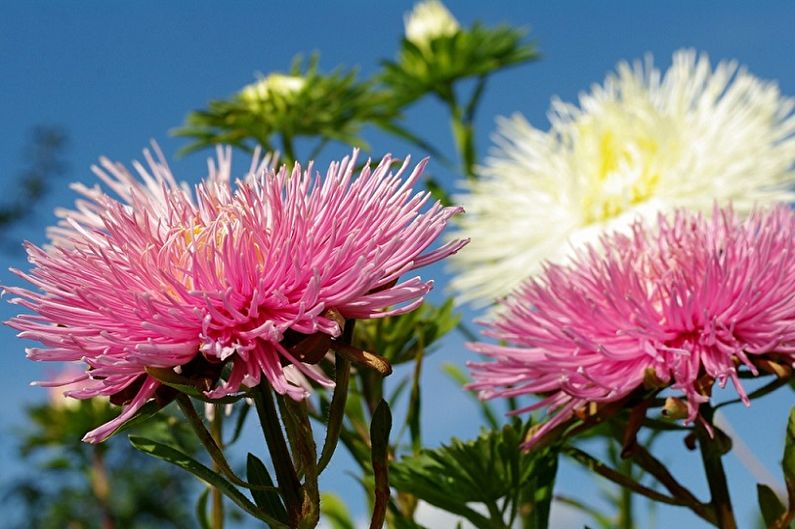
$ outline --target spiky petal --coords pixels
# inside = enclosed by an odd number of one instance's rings
[[[683,50],[673,55],[673,64],[664,75],[650,62],[618,65],[618,71],[580,97],[579,106],[554,101],[550,116],[553,125],[548,132],[535,129],[520,116],[500,120],[495,149],[480,171],[482,179],[464,184],[470,193],[456,198],[469,213],[458,222],[460,229],[453,237],[465,235],[474,239],[469,248],[451,261],[459,272],[451,284],[464,300],[488,304],[508,294],[529,275],[538,272],[544,259],[561,260],[583,242],[596,242],[604,230],[627,229],[638,215],[653,221],[658,212],[682,207],[709,212],[715,199],[722,205],[732,201],[737,214],[746,215],[754,205],[794,200],[795,124],[792,99],[783,97],[775,83],[759,80],[732,62],[722,62],[713,68],[706,56]]]
[[[98,174],[120,198],[116,200],[96,189],[78,188],[88,198],[79,202],[75,212],[62,211],[63,223],[53,234],[53,246],[46,250],[27,244],[31,272],[15,271],[37,289],[7,287],[15,303],[32,310],[7,322],[23,337],[41,342],[45,346],[28,350],[30,359],[46,361],[84,361],[88,375],[70,395],[79,399],[104,395],[128,402],[120,417],[85,435],[88,442],[102,441],[157,393],[160,383],[146,372],[147,367],[181,370],[196,359],[218,368],[230,362],[232,371],[207,396],[219,398],[266,381],[278,392],[300,400],[308,395],[308,379],[329,386],[333,384],[317,366],[302,362],[285,343],[285,335],[340,335],[340,323],[331,313],[350,319],[375,318],[409,311],[419,305],[433,283],[417,277],[399,279],[415,269],[454,254],[466,241],[458,241],[427,251],[459,208],[428,205],[429,193],[412,191],[427,161],[420,162],[407,176],[408,158],[395,173],[391,170],[394,160],[387,155],[372,171],[367,163],[359,176],[354,178],[356,155],[331,164],[324,178],[312,168],[274,171],[268,163],[252,165],[252,172],[233,186],[229,183],[229,151],[219,151],[219,161],[210,163],[210,176],[193,190],[176,183],[164,161],[149,158],[149,169],[135,165],[143,184],[118,164],[104,163]]]
[[[527,446],[589,404],[618,402],[644,386],[650,375],[662,386],[668,385],[687,400],[687,420],[696,420],[700,403],[707,401],[713,380],[723,387],[730,380],[743,400],[749,403],[737,373],[743,366],[756,375],[759,361],[770,360],[792,366],[795,353],[795,212],[784,206],[768,211],[756,211],[742,221],[729,209],[715,209],[710,217],[678,210],[670,220],[660,215],[657,228],[651,223],[634,223],[630,235],[615,233],[602,237],[601,248],[587,246],[567,265],[551,264],[503,302],[496,320],[486,323],[485,335],[505,341],[506,346],[475,342],[470,348],[494,360],[470,365],[481,398],[510,397],[532,394],[545,395],[542,400],[517,412],[546,407],[552,416]]]

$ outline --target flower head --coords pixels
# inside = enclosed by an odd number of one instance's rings
[[[448,9],[438,0],[423,0],[415,5],[411,12],[405,16],[405,38],[421,48],[427,48],[433,39],[443,36],[452,36],[460,30],[458,22]]]
[[[193,190],[176,183],[164,161],[147,156],[150,168],[135,164],[143,184],[120,166],[104,161],[97,173],[120,198],[115,199],[97,189],[79,188],[86,196],[73,212],[61,212],[65,222],[53,232],[53,246],[46,250],[27,244],[31,272],[15,272],[35,286],[36,290],[8,287],[14,302],[34,312],[17,316],[8,323],[24,337],[41,342],[45,347],[28,349],[30,359],[46,361],[83,361],[87,367],[71,397],[84,398],[105,395],[127,407],[119,417],[86,435],[86,441],[102,441],[158,392],[161,384],[151,373],[166,369],[187,377],[202,377],[208,398],[223,397],[266,381],[278,392],[300,400],[308,395],[310,380],[326,385],[333,384],[316,364],[342,330],[344,319],[375,318],[409,311],[418,306],[433,284],[418,277],[400,280],[404,274],[456,252],[466,241],[457,241],[427,252],[457,208],[446,208],[437,203],[422,211],[430,195],[411,191],[426,162],[422,162],[405,177],[409,159],[393,174],[389,155],[372,171],[368,166],[354,179],[355,155],[331,164],[325,177],[314,175],[313,168],[275,171],[266,164],[253,163],[251,173],[233,187],[229,181],[230,152],[219,150],[219,160],[210,162],[210,176]],[[314,335],[328,338],[317,359],[305,357],[305,344]]]
[[[793,200],[792,185],[795,180],[795,118],[792,100],[781,96],[776,85],[751,76],[733,62],[722,62],[713,69],[706,56],[682,50],[674,54],[672,67],[663,75],[650,62],[619,65],[616,73],[608,76],[605,83],[580,96],[580,107],[555,101],[551,113],[552,129],[547,133],[531,127],[521,116],[500,120],[495,150],[481,170],[481,180],[465,184],[470,194],[457,197],[469,214],[459,222],[460,232],[472,237],[473,244],[452,262],[460,273],[451,283],[465,301],[477,300],[484,305],[506,295],[523,280],[540,269],[543,259],[559,260],[583,242],[595,242],[604,230],[626,229],[638,215],[653,220],[659,212],[681,207],[709,211],[715,199],[722,205],[731,200],[738,214],[745,214],[757,203]]]
[[[471,385],[485,398],[540,394],[545,398],[519,412],[546,407],[553,417],[535,434],[529,445],[591,403],[601,404],[621,401],[652,383],[653,389],[668,386],[685,398],[687,420],[696,420],[700,404],[708,400],[714,381],[722,387],[730,380],[744,402],[750,404],[737,374],[741,369],[757,375],[759,367],[782,363],[788,370],[795,360],[795,212],[782,205],[770,211],[754,211],[746,220],[739,220],[730,209],[716,208],[710,217],[678,210],[670,219],[661,214],[657,227],[641,222],[633,224],[630,235],[615,233],[603,237],[600,251],[590,245],[579,251],[569,265],[551,264],[504,301],[497,319],[487,324],[486,335],[505,341],[507,346],[477,343],[470,347],[495,361],[471,364],[475,382]]]
[[[282,97],[286,97],[302,90],[306,85],[306,79],[299,76],[273,73],[254,83],[248,85],[241,90],[240,95],[241,99],[255,109],[259,109],[262,102],[268,100],[274,94]]]

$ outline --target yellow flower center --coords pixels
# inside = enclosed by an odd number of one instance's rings
[[[598,223],[618,216],[634,206],[647,200],[655,193],[660,179],[660,137],[635,120],[619,119],[617,124],[611,120],[598,120],[588,117],[576,125],[576,138],[573,138],[576,171],[580,176],[583,218],[586,223]]]

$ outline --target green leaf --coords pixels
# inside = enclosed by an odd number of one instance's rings
[[[329,493],[323,493],[321,500],[321,511],[326,521],[330,524],[332,529],[356,529],[355,523],[351,517],[347,508],[343,501],[336,495]]]
[[[447,167],[452,168],[452,162],[440,151],[423,139],[402,126],[392,121],[387,121],[383,120],[376,123],[376,125],[393,135],[406,141],[426,151],[431,157]]]
[[[762,516],[765,522],[765,527],[771,527],[777,518],[778,518],[786,511],[785,507],[774,491],[768,486],[764,484],[757,484],[757,490],[758,502]]]
[[[405,314],[374,320],[363,320],[356,323],[353,345],[363,350],[375,352],[387,359],[393,365],[413,361],[422,349],[425,355],[435,350],[432,346],[458,325],[460,316],[454,313],[453,299],[449,298],[444,304],[437,306],[425,301],[417,310]]]
[[[194,381],[188,378],[176,373],[172,369],[162,368],[146,368],[147,374],[161,383],[177,390],[182,393],[208,403],[219,404],[227,404],[237,402],[245,396],[241,394],[225,396],[217,399],[212,399],[207,397],[202,390],[194,385]]]
[[[792,408],[789,417],[785,441],[785,445],[782,466],[787,487],[791,497],[795,497],[795,408]]]
[[[462,79],[476,77],[483,79],[489,75],[505,68],[538,59],[539,55],[534,44],[523,42],[525,31],[519,28],[504,26],[488,28],[476,23],[470,28],[461,30],[452,35],[441,35],[432,39],[426,49],[421,49],[411,41],[403,38],[397,61],[382,61],[381,81],[393,92],[392,98],[401,105],[406,105],[431,92],[449,103],[451,99],[452,86]],[[479,95],[477,87],[474,93],[472,107],[476,106]],[[475,109],[467,108],[470,118]]]
[[[392,418],[390,408],[386,401],[382,399],[377,406],[373,414],[370,427],[371,447],[371,459],[375,484],[374,491],[375,499],[370,529],[381,529],[384,523],[390,495],[389,470],[388,464],[389,454],[389,436],[392,425]]]
[[[432,197],[438,201],[444,206],[452,206],[452,201],[449,195],[446,191],[437,180],[431,177],[428,177],[425,182],[426,187],[431,194]]]
[[[172,131],[173,135],[191,138],[193,142],[182,150],[186,152],[219,144],[231,144],[247,150],[258,144],[270,152],[275,142],[289,138],[290,147],[283,141],[285,159],[297,157],[296,153],[291,152],[293,140],[308,137],[325,142],[334,141],[349,145],[367,146],[360,133],[364,124],[377,124],[393,122],[399,115],[399,109],[393,97],[372,80],[358,81],[356,70],[339,67],[328,73],[319,73],[317,54],[305,62],[299,56],[294,60],[290,75],[301,78],[303,82],[301,88],[285,91],[262,85],[262,90],[248,91],[244,89],[228,98],[210,101],[206,108],[190,113],[181,127]]]
[[[277,491],[252,488],[251,493],[255,502],[258,507],[286,524],[288,520],[287,512]],[[274,483],[266,467],[262,461],[253,454],[248,453],[247,460],[247,481],[253,485],[260,485],[268,487],[273,487]]]
[[[209,496],[210,488],[206,488],[199,497],[196,507],[196,513],[197,519],[199,523],[200,529],[211,529],[211,525],[207,515],[207,505]]]
[[[329,463],[339,441],[340,435],[342,431],[351,372],[351,362],[340,355],[336,358],[335,373],[335,389],[328,407],[327,423],[327,432],[318,463],[318,474],[322,472]],[[345,325],[352,325],[352,322]]]
[[[238,414],[235,422],[235,426],[231,438],[224,444],[225,448],[235,443],[239,438],[242,432],[243,427],[248,414],[253,407],[246,402],[241,406],[239,406]]]
[[[133,447],[144,453],[172,464],[186,470],[205,483],[216,488],[229,498],[243,510],[258,519],[267,523],[274,529],[289,529],[287,525],[260,511],[254,504],[223,477],[176,448],[139,436],[130,436],[129,440]]]
[[[507,520],[492,520],[472,509],[468,504],[473,503],[496,505],[503,499],[507,499],[516,506],[518,493],[522,490],[532,490],[529,485],[531,479],[536,473],[541,476],[537,481],[538,486],[548,485],[550,473],[543,458],[547,456],[548,449],[526,454],[520,449],[526,430],[517,420],[499,430],[485,431],[473,441],[463,441],[453,438],[449,444],[436,449],[424,449],[419,454],[403,458],[391,465],[391,485],[399,491],[407,493],[449,512],[466,518],[477,527],[506,527]],[[547,499],[546,488],[542,499]]]
[[[108,436],[105,440],[106,441],[112,437],[120,433],[142,424],[157,414],[157,412],[163,407],[154,400],[146,403],[127,421],[121,425]]]
[[[541,452],[541,456],[536,459],[532,476],[528,482],[527,486],[523,488],[521,500],[523,509],[530,508],[530,521],[525,529],[548,529],[551,504],[553,497],[554,487],[558,464],[558,455],[556,451],[548,449]]]

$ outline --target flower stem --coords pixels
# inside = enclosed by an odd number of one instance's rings
[[[304,482],[300,489],[301,506],[300,521],[298,527],[302,529],[308,529],[316,527],[319,521],[320,513],[320,500],[318,480],[317,454],[308,412],[308,406],[306,400],[298,402],[281,395],[277,397],[288,438],[298,465],[298,469],[304,478]]]
[[[689,490],[678,482],[663,463],[656,458],[641,444],[635,444],[630,451],[630,456],[636,464],[650,474],[665,487],[679,504],[687,507],[692,511],[703,519],[713,524],[716,523],[716,517],[710,505],[704,504]]]
[[[212,525],[213,529],[223,529],[224,523],[224,513],[223,496],[221,490],[214,486],[211,493],[212,503]],[[215,407],[213,416],[211,422],[211,434],[216,445],[223,451],[222,438],[222,423],[223,415],[222,411],[218,405],[211,405]],[[223,470],[217,461],[213,461],[213,469],[217,472]]]
[[[462,163],[462,171],[467,178],[473,180],[477,178],[474,169],[476,162],[475,138],[473,120],[477,106],[485,84],[485,77],[482,77],[469,102],[465,108],[458,102],[453,85],[446,86],[442,89],[438,90],[437,94],[440,98],[447,105],[450,112],[451,127],[454,141]]]
[[[282,145],[284,150],[283,157],[283,163],[287,165],[288,171],[292,170],[292,166],[296,163],[296,155],[292,136],[286,133],[282,133],[281,140],[282,138]]]
[[[91,479],[91,486],[93,494],[96,498],[100,508],[102,517],[102,529],[114,529],[114,524],[111,509],[109,504],[110,490],[109,482],[104,462],[104,447],[99,445],[92,445]]]
[[[620,490],[619,517],[619,521],[618,525],[619,529],[634,529],[633,512],[633,496],[630,490],[622,487]],[[632,479],[632,462],[629,460],[624,460],[621,464],[621,472],[623,473]]]
[[[302,503],[301,498],[301,485],[288,448],[279,419],[271,390],[267,382],[261,382],[252,392],[261,426],[274,467],[279,488],[287,509],[291,527],[296,527],[301,516]]]
[[[699,424],[696,428],[696,433],[704,467],[711,495],[711,504],[714,508],[717,519],[715,525],[721,529],[737,529],[736,521],[734,516],[725,473],[722,462],[722,453],[717,435],[711,435],[703,424]],[[707,404],[703,404],[701,410],[701,415],[705,421],[712,422],[714,409]]]
[[[658,502],[673,505],[688,505],[681,498],[671,497],[643,485],[639,483],[622,473],[606,465],[592,456],[581,450],[572,446],[564,446],[561,450],[565,454],[597,474],[611,481],[636,493]]]

